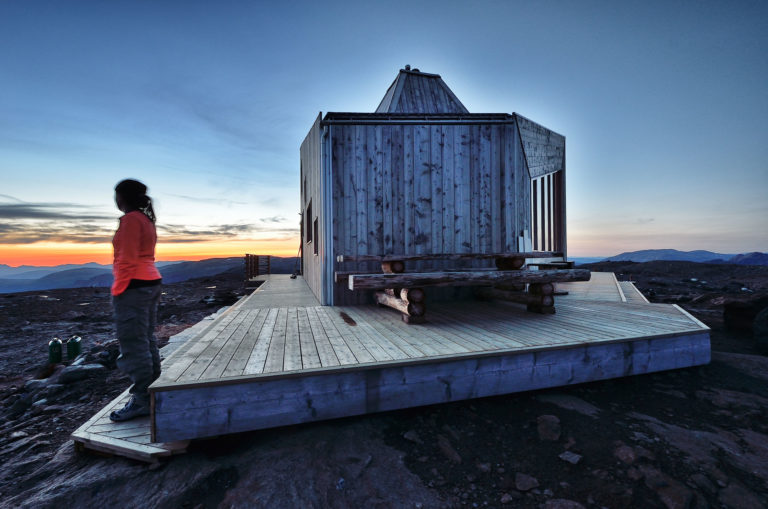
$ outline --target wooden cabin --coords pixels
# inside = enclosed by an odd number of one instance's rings
[[[531,252],[546,252],[549,256],[533,262],[562,261],[566,259],[565,174],[565,137],[515,113],[470,113],[439,75],[407,68],[401,69],[374,113],[328,113],[318,116],[301,146],[302,265],[304,278],[322,305],[370,303],[370,294],[350,291],[345,281],[334,282],[334,273],[340,270],[374,270],[371,262],[337,262],[339,256],[353,259],[362,255]],[[490,267],[494,260],[480,259],[461,263],[477,268]],[[440,268],[451,268],[450,262],[441,262]]]

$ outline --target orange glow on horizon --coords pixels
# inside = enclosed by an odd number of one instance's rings
[[[103,264],[112,264],[112,244],[36,243],[34,244],[0,244],[0,263],[14,267],[22,265],[43,266],[53,266],[65,264],[82,264],[92,262]],[[298,237],[285,240],[238,240],[229,242],[159,243],[156,250],[156,261],[196,261],[204,259],[242,256],[246,253],[287,257],[296,256],[298,248]]]

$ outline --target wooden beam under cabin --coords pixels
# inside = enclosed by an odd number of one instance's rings
[[[449,253],[427,254],[399,254],[377,255],[337,255],[337,262],[376,262],[399,261],[440,260],[462,260],[508,258],[540,258],[563,257],[563,252],[543,251],[536,252],[515,252],[493,253]]]
[[[414,317],[420,317],[424,315],[426,310],[426,305],[422,302],[410,302],[406,301],[382,291],[377,291],[374,295],[376,302],[381,305],[390,307],[406,315]]]
[[[590,271],[586,269],[571,269],[567,270],[555,270],[533,271],[522,270],[504,271],[490,271],[476,272],[472,271],[390,274],[351,274],[348,279],[348,286],[350,290],[368,290],[392,288],[406,288],[430,286],[480,286],[491,285],[495,283],[543,283],[577,281],[588,281],[590,277]]]

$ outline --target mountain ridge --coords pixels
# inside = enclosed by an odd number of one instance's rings
[[[641,262],[661,260],[662,261],[679,261],[708,262],[714,260],[730,260],[735,254],[723,254],[704,250],[682,251],[674,249],[648,249],[622,253],[606,258],[605,261],[628,261]]]
[[[69,264],[52,267],[40,267],[24,266],[28,270],[13,277],[0,273],[0,293],[11,293],[29,291],[84,287],[110,287],[113,281],[111,266],[91,263],[78,266]],[[165,283],[175,283],[198,277],[214,276],[226,272],[242,272],[244,268],[244,260],[241,256],[227,258],[212,258],[198,261],[158,262],[157,265]],[[296,258],[271,257],[271,273],[291,273],[294,269]],[[26,273],[40,276],[32,278],[19,278]],[[62,270],[47,271],[57,268]]]
[[[653,261],[684,261],[700,263],[730,264],[745,265],[768,265],[768,253],[754,252],[738,254],[727,254],[719,253],[703,250],[685,251],[681,251],[673,249],[651,249],[626,252],[610,257],[604,259],[603,261],[630,261],[639,263]]]

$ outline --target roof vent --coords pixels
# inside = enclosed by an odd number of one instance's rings
[[[410,71],[411,70],[411,66],[409,65],[405,65],[405,69],[406,71]]]

